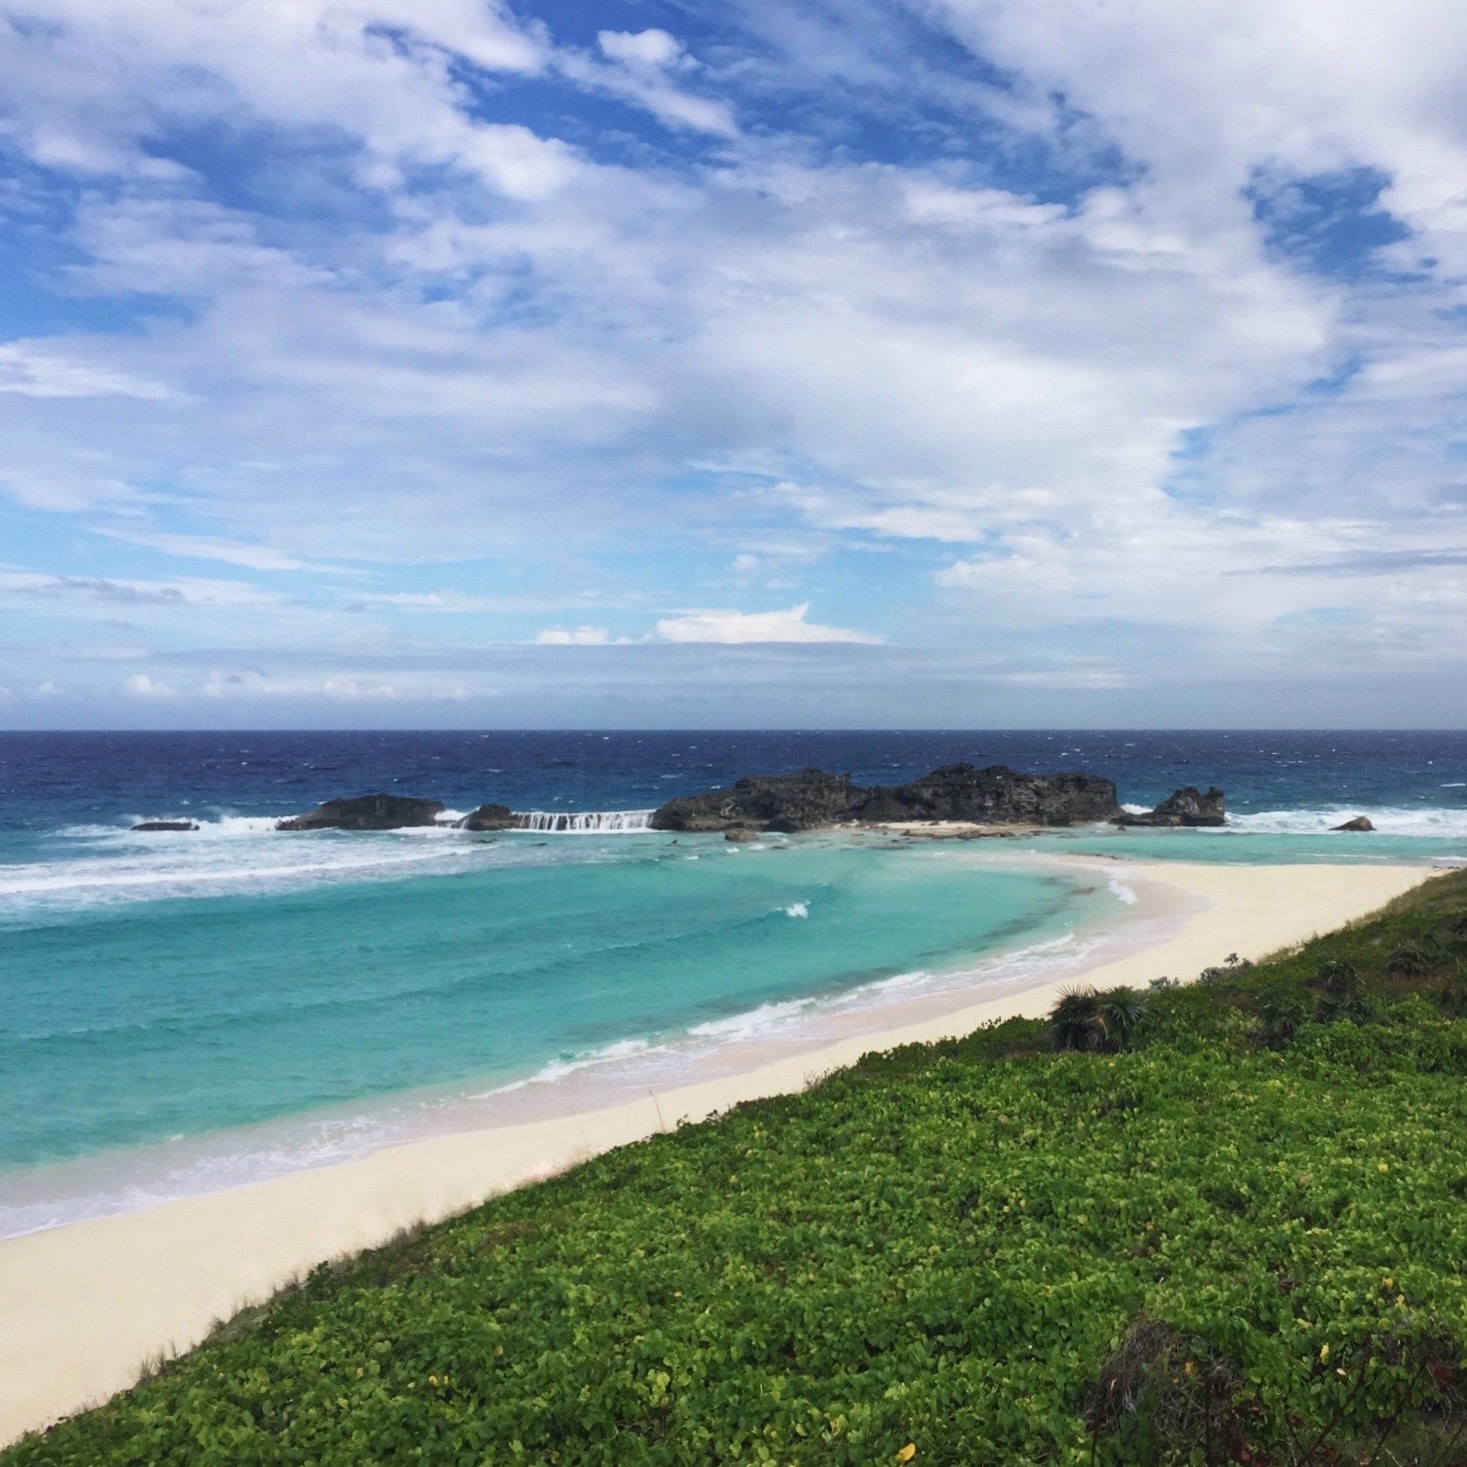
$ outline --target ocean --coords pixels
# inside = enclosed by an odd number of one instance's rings
[[[1459,733],[1040,732],[4,734],[0,749],[0,1236],[347,1158],[402,1139],[594,1093],[594,1081],[646,1088],[716,1068],[726,1050],[903,992],[955,991],[970,982],[1026,984],[1060,955],[1073,962],[1130,901],[1124,880],[1083,879],[1045,856],[1076,852],[1209,861],[1467,861],[1467,736]],[[1034,770],[1081,769],[1115,778],[1123,802],[1146,807],[1186,782],[1227,790],[1230,823],[1217,832],[1070,830],[1019,842],[935,843],[856,835],[770,837],[751,847],[648,830],[645,816],[670,796],[815,764],[872,783],[897,783],[956,759]],[[460,813],[490,799],[540,814],[539,828],[486,837],[451,828],[385,833],[277,833],[274,822],[331,797],[381,790],[436,798]],[[132,833],[132,824],[166,818],[198,821],[196,833]],[[1378,826],[1373,835],[1334,835],[1328,826],[1362,813]]]

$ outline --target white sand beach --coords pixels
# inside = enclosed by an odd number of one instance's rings
[[[1045,1013],[1072,975],[896,1028],[874,1007],[866,1032],[736,1073],[586,1114],[438,1137],[383,1149],[364,1159],[0,1241],[0,1444],[104,1398],[132,1382],[145,1358],[193,1346],[213,1325],[323,1260],[380,1243],[411,1223],[445,1217],[498,1192],[568,1167],[593,1154],[758,1097],[801,1089],[811,1079],[875,1049],[963,1034],[994,1019]],[[1368,914],[1435,873],[1426,866],[1309,865],[1241,866],[1122,862],[1096,859],[1096,868],[1184,900],[1189,914],[1161,939],[1084,974],[1095,985],[1143,984],[1162,973],[1187,980],[1231,953],[1258,958]]]

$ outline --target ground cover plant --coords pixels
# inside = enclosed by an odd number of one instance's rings
[[[914,1463],[1454,1463],[1467,1461],[1467,992],[1467,872],[1434,881],[1374,919],[1257,968],[1221,962],[1204,983],[1061,1005],[1054,1025],[1016,1020],[956,1042],[872,1057],[802,1095],[745,1106],[716,1122],[653,1138],[311,1277],[106,1405],[0,1453],[4,1467],[71,1464]]]

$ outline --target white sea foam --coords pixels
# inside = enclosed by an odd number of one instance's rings
[[[533,811],[519,815],[516,828],[529,831],[571,834],[623,834],[648,832],[652,830],[651,821],[652,809],[636,810],[573,812]]]
[[[370,881],[475,868],[515,857],[461,829],[462,812],[445,810],[434,825],[383,832],[280,832],[277,816],[208,815],[170,810],[132,813],[120,824],[77,824],[56,830],[52,858],[0,865],[0,920],[22,920],[43,912],[175,898],[283,891],[329,882]],[[523,831],[607,836],[649,831],[651,810],[562,813],[533,812],[524,818]],[[138,831],[131,827],[147,822],[187,819],[198,828],[184,831]]]
[[[809,998],[762,1004],[753,1009],[693,1026],[686,1032],[695,1039],[713,1039],[722,1043],[766,1037],[789,1028],[812,1012],[820,1002],[816,999]]]
[[[1367,816],[1378,833],[1409,838],[1467,839],[1467,809],[1438,806],[1398,807],[1376,807],[1368,805],[1340,805],[1324,807],[1229,814],[1222,833],[1318,835],[1359,815]]]
[[[790,918],[807,919],[809,915],[808,904],[802,901],[794,903],[784,909],[785,915]]]
[[[1137,900],[1137,895],[1132,887],[1114,877],[1109,877],[1108,882],[1108,889],[1118,900],[1127,905],[1133,905]]]
[[[553,1083],[577,1072],[599,1065],[614,1064],[642,1056],[663,1052],[666,1047],[644,1039],[630,1039],[612,1043],[600,1048],[577,1055],[559,1058],[549,1062],[527,1077],[466,1097],[472,1100],[487,1100],[499,1095],[509,1094],[537,1084]]]
[[[405,1139],[406,1112],[386,1111],[282,1121],[232,1134],[224,1145],[219,1137],[174,1137],[167,1143],[6,1176],[8,1200],[0,1203],[0,1239],[153,1206],[183,1197],[208,1194],[305,1170],[359,1159],[394,1141]]]
[[[130,829],[144,817],[130,817],[126,826],[81,825],[62,828],[55,837],[60,846],[53,858],[0,865],[0,918],[22,919],[34,913],[142,901],[292,889],[327,882],[387,879],[438,869],[455,870],[491,859],[487,848],[456,829],[428,827],[387,833],[277,833],[275,818],[224,815],[214,820],[200,819],[193,831],[141,832]]]

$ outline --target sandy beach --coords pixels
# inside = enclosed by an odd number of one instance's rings
[[[213,1324],[323,1260],[376,1244],[413,1222],[446,1216],[501,1191],[565,1168],[591,1155],[751,1099],[804,1088],[810,1078],[853,1062],[869,1050],[957,1035],[1013,1014],[1043,1015],[1072,974],[916,1023],[893,1027],[877,1008],[866,1032],[743,1071],[570,1117],[449,1135],[384,1149],[363,1159],[0,1242],[0,1444],[100,1400],[132,1382],[145,1358],[193,1346]],[[1095,859],[1096,868],[1185,899],[1189,914],[1161,939],[1084,974],[1095,985],[1143,984],[1162,973],[1187,980],[1232,952],[1255,959],[1365,915],[1435,873],[1427,866],[1237,866],[1123,862]]]

